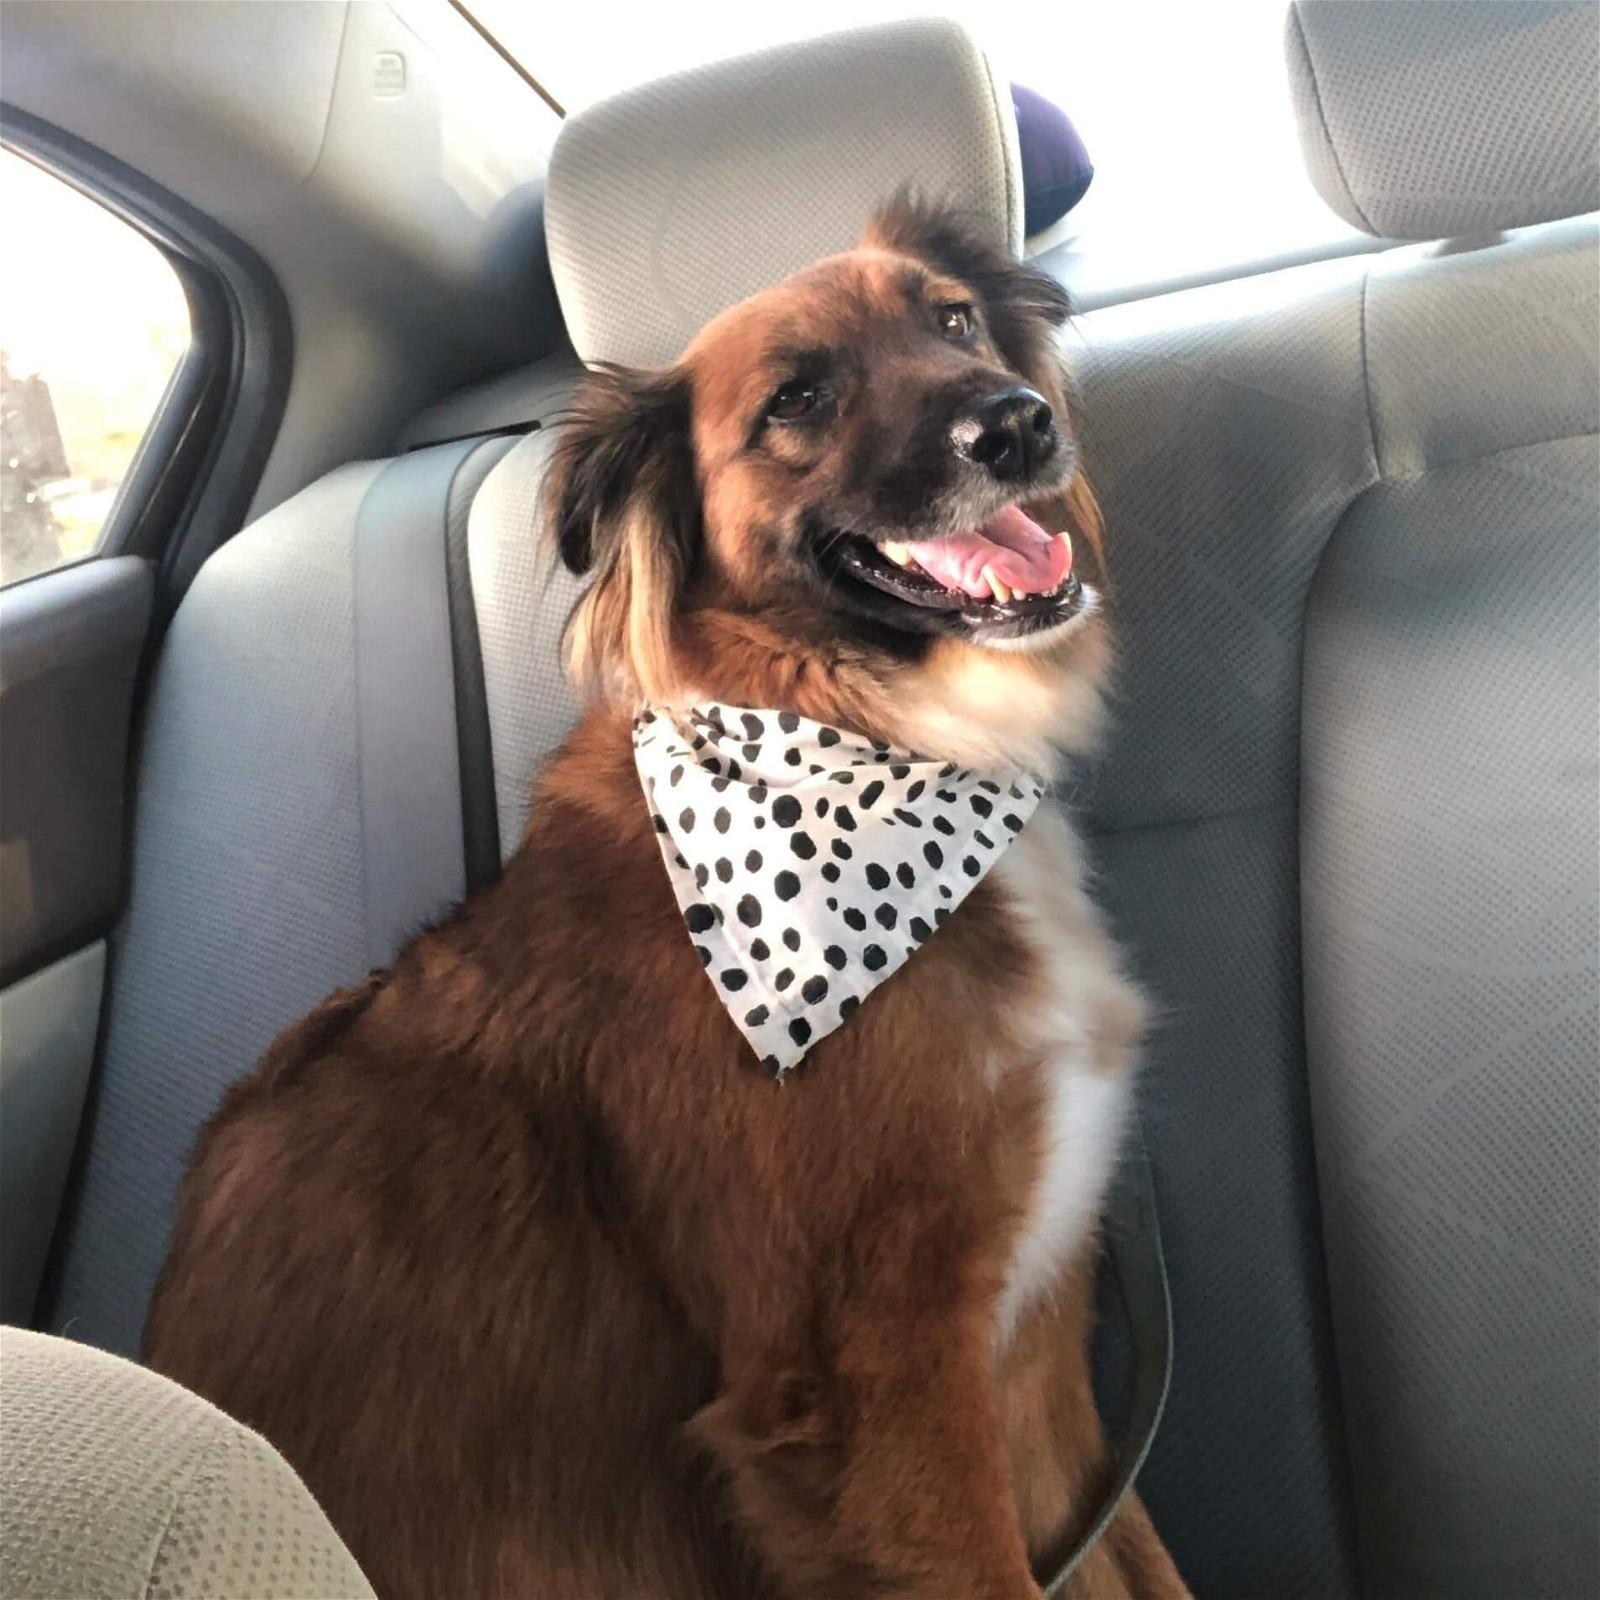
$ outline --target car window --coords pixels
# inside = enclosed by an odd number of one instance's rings
[[[74,188],[11,151],[0,150],[0,213],[7,243],[0,255],[0,585],[27,578],[93,554],[100,546],[116,496],[191,338],[184,287],[166,257],[144,235]]]

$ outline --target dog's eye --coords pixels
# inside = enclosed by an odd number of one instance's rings
[[[972,308],[966,304],[955,303],[943,305],[937,308],[935,314],[936,325],[943,336],[953,341],[963,341],[971,337],[974,327]]]
[[[794,380],[783,385],[776,390],[768,404],[767,415],[770,419],[785,422],[796,420],[813,410],[818,403],[819,393],[815,384],[802,380]]]

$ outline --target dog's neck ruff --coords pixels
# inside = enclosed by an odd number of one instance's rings
[[[983,772],[929,759],[790,712],[706,704],[688,707],[647,706],[634,722],[635,759],[671,884],[706,975],[763,1067],[780,1078],[929,940],[1022,830],[1044,792],[1040,779],[1019,770]]]

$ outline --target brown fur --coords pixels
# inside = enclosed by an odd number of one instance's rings
[[[1031,759],[1093,731],[1106,643],[1092,620],[1046,654],[994,655],[945,638],[901,646],[837,622],[780,580],[781,503],[794,466],[740,451],[750,394],[764,385],[762,330],[872,338],[900,308],[892,283],[912,271],[978,296],[1002,262],[937,248],[932,214],[901,208],[863,249],[718,318],[671,375],[603,377],[587,398],[554,473],[553,512],[569,560],[598,574],[572,625],[575,662],[602,691],[541,780],[526,841],[494,886],[279,1038],[254,1073],[233,1088],[200,1139],[146,1334],[146,1358],[266,1434],[299,1469],[383,1596],[1036,1595],[1030,1564],[1092,1515],[1107,1472],[1087,1371],[1091,1252],[1086,1248],[998,1352],[994,1312],[1041,1168],[1049,963],[991,875],[936,937],[780,1087],[763,1077],[700,969],[663,870],[631,757],[630,695],[705,692],[732,704],[786,707],[954,759]],[[1131,1501],[1075,1580],[1075,1595],[1177,1597],[1184,1590],[1140,1508]],[[1049,315],[995,303],[996,359],[1061,391],[1047,352]],[[1060,512],[1098,543],[1098,515],[1080,477]],[[1138,1024],[1111,1006],[1107,1051],[1120,1064]]]

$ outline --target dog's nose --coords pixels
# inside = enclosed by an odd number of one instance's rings
[[[987,396],[953,425],[951,436],[958,454],[986,468],[995,478],[1004,481],[1030,478],[1055,450],[1056,438],[1051,407],[1040,393],[1021,385]]]

